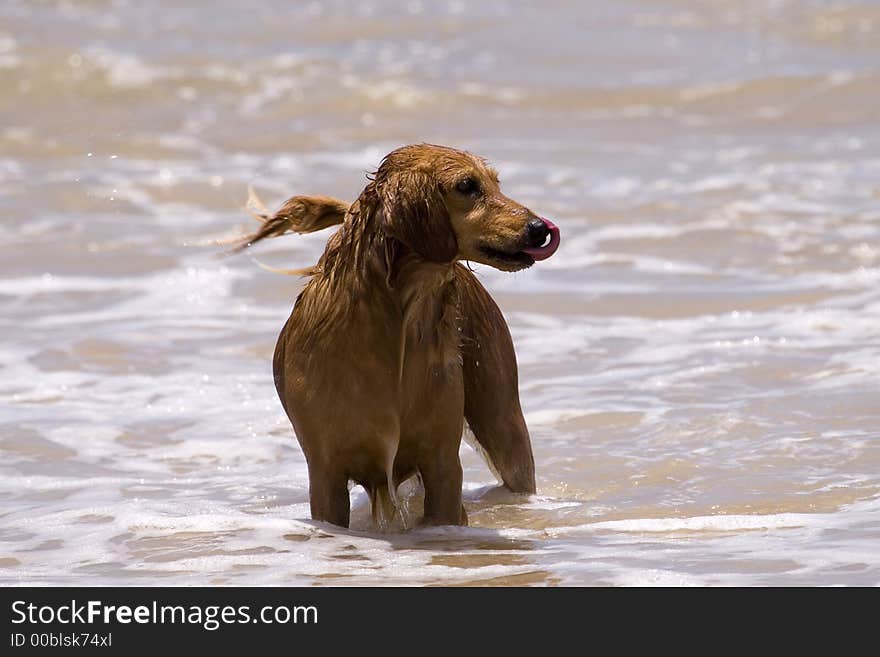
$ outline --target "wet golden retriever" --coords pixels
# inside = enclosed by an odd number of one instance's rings
[[[552,255],[559,245],[559,228],[501,193],[497,174],[485,161],[466,152],[423,143],[400,148],[388,154],[353,205],[322,196],[293,196],[275,214],[262,213],[263,226],[240,246],[291,231],[305,233],[340,224],[316,266],[301,272],[310,276],[279,336],[273,362],[276,388],[308,462],[312,518],[348,527],[350,512],[348,485],[351,480],[363,486],[370,496],[374,522],[383,527],[399,509],[397,485],[416,474],[424,485],[424,523],[467,525],[462,499],[462,470],[458,455],[465,419],[494,470],[511,492],[535,492],[534,464],[529,435],[520,408],[516,358],[508,328],[497,305],[462,260],[483,263],[505,271],[518,271]]]

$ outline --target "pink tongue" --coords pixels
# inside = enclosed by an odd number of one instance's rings
[[[532,247],[521,250],[537,261],[544,260],[552,256],[556,251],[560,243],[560,232],[557,226],[547,219],[542,219],[550,231],[550,238],[546,245],[539,247]]]

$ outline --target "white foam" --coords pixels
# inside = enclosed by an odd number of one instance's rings
[[[144,63],[142,59],[134,55],[96,46],[86,49],[83,54],[97,66],[104,71],[110,84],[122,88],[144,88],[164,77],[171,75],[175,71],[168,69],[162,69]]]
[[[735,531],[795,527],[802,527],[816,521],[817,517],[812,514],[799,514],[789,513],[770,515],[732,515],[702,516],[686,518],[664,518],[636,519],[598,522],[580,527],[598,531],[605,530],[628,532],[726,531]]]

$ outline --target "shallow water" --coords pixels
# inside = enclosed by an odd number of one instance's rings
[[[257,584],[876,585],[880,583],[880,8],[877,2],[709,1],[410,3],[262,3],[128,2],[6,2],[0,8],[0,377],[0,582],[8,584]],[[555,257],[515,275],[476,268],[508,317],[520,360],[521,393],[536,455],[539,494],[527,500],[502,493],[476,453],[462,446],[470,526],[381,534],[369,530],[364,494],[354,488],[354,529],[345,531],[309,521],[305,462],[275,396],[270,353],[300,283],[265,272],[246,256],[219,259],[212,241],[250,229],[242,208],[251,182],[272,205],[298,192],[354,198],[384,152],[416,140],[447,144],[485,155],[500,170],[504,192],[560,224],[564,243]],[[254,255],[277,267],[303,267],[320,255],[326,233],[267,242]]]

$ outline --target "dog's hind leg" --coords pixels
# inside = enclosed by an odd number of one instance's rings
[[[374,526],[381,531],[389,530],[396,514],[399,515],[402,527],[405,531],[408,527],[408,512],[399,497],[393,481],[389,478],[387,482],[377,485],[369,492],[371,504],[371,513]]]
[[[374,527],[380,531],[385,531],[389,528],[393,518],[395,510],[388,492],[388,488],[386,484],[381,484],[369,490],[369,494],[371,505],[371,514]]]
[[[399,515],[403,529],[408,529],[408,514],[399,498],[394,473],[394,467],[399,441],[399,436],[384,442],[385,448],[385,455],[383,467],[384,471],[384,481],[376,482],[369,490],[372,518],[375,526],[382,531],[389,529],[395,515]]]

